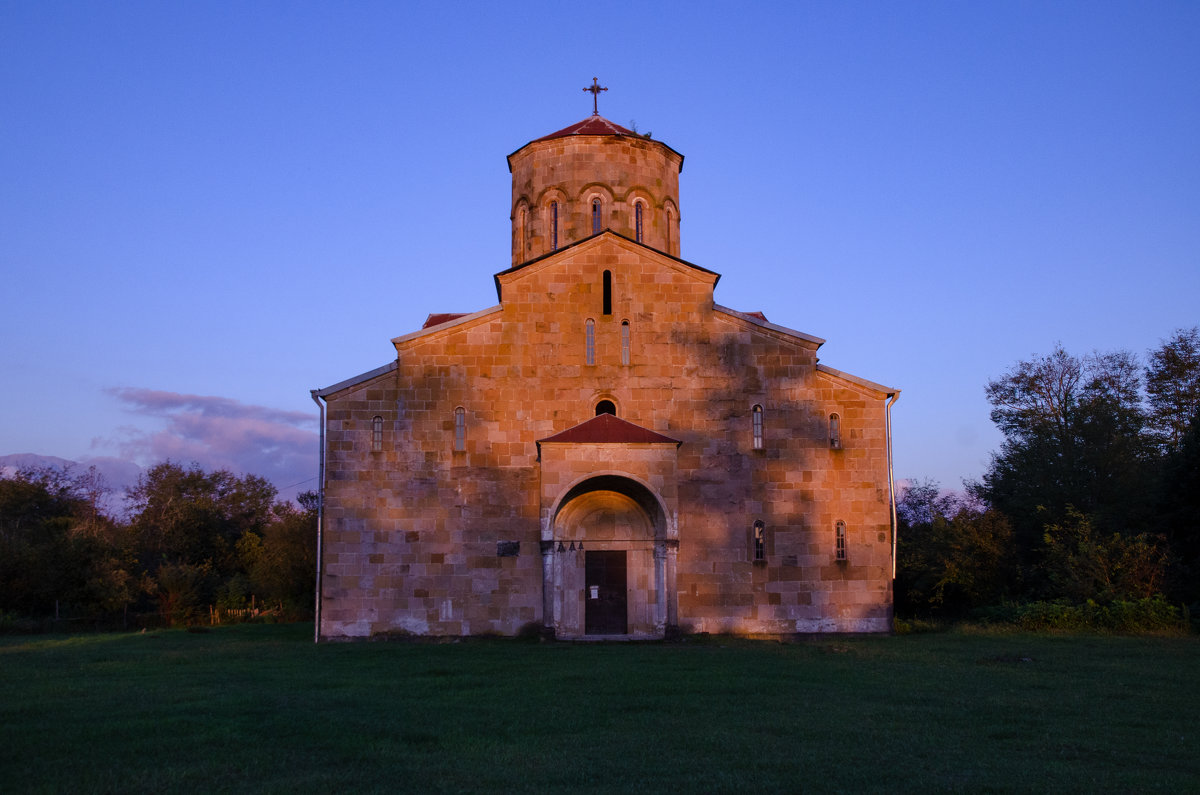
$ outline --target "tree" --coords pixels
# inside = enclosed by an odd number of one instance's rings
[[[1174,572],[1171,585],[1172,595],[1189,602],[1200,602],[1200,410],[1196,411],[1177,448],[1168,454],[1164,462],[1159,505],[1159,514],[1171,547],[1179,562]]]
[[[1019,548],[1025,560],[1042,542],[1045,524],[1065,521],[1069,507],[1093,516],[1105,532],[1138,532],[1146,529],[1152,490],[1152,449],[1145,431],[1145,417],[1140,405],[1140,372],[1135,358],[1127,352],[1096,354],[1080,360],[1058,347],[1048,356],[1019,362],[1010,372],[986,385],[993,420],[1006,437],[974,492],[1012,520]]]
[[[898,610],[903,613],[961,616],[973,608],[994,603],[1012,594],[1017,572],[1011,544],[1012,531],[1005,517],[975,501],[941,493],[935,482],[919,481],[906,488],[897,505],[899,532],[896,596]]]
[[[299,495],[300,510],[288,503],[276,504],[275,518],[263,531],[262,535],[252,532],[246,532],[238,542],[238,552],[254,593],[263,600],[283,605],[288,614],[311,614],[315,596],[317,495],[311,491]]]
[[[1161,592],[1167,570],[1168,554],[1162,538],[1145,533],[1127,536],[1115,533],[1106,536],[1096,532],[1089,517],[1071,509],[1063,523],[1048,525],[1045,534],[1045,570],[1051,589],[1045,596],[1052,598],[1066,598],[1075,602],[1147,599]]]
[[[220,570],[235,565],[234,546],[245,530],[259,531],[271,521],[276,489],[265,479],[252,475],[237,477],[225,469],[207,473],[194,464],[187,468],[167,460],[149,469],[128,493],[132,511],[131,524],[139,541],[144,564],[152,570],[162,563],[210,563]]]
[[[1169,451],[1177,450],[1193,419],[1200,410],[1200,326],[1187,329],[1180,329],[1157,349],[1149,352],[1149,363],[1146,369],[1146,385],[1150,410],[1150,423],[1163,447]]]
[[[195,464],[187,468],[166,460],[147,471],[127,494],[132,508],[131,529],[136,540],[140,564],[155,583],[155,592],[162,616],[173,623],[190,619],[197,604],[212,598],[220,584],[242,573],[236,544],[247,532],[260,534],[273,520],[275,489],[267,480],[254,475],[236,476],[224,469],[208,473]]]
[[[15,477],[0,480],[0,608],[32,617],[69,614],[101,617],[119,611],[136,597],[140,582],[121,527],[99,509],[105,486],[93,468],[77,476],[72,470],[45,469],[20,471]]]

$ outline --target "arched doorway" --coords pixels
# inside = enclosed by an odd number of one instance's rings
[[[667,617],[665,554],[666,527],[661,502],[646,486],[632,479],[614,475],[604,475],[587,479],[568,490],[559,502],[553,521],[552,565],[547,570],[551,580],[544,585],[552,592],[552,625],[558,637],[662,636]]]

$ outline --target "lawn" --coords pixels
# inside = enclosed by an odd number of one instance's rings
[[[791,644],[704,639],[671,644],[592,645],[483,640],[439,644],[398,642],[313,645],[308,625],[240,626],[194,632],[0,638],[0,792],[337,792],[550,790],[593,791],[1114,791],[1200,792],[1200,639],[941,634],[856,638],[825,638]]]

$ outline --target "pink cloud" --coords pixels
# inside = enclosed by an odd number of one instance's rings
[[[318,438],[316,413],[288,411],[247,404],[225,397],[193,395],[129,387],[106,390],[132,413],[166,423],[161,428],[149,429],[142,424],[121,427],[115,439],[96,441],[97,446],[115,447],[122,457],[148,466],[166,459],[186,464],[194,462],[206,469],[223,469],[266,477],[280,488],[283,496],[290,497],[297,491],[315,488]]]

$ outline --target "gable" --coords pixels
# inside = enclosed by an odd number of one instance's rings
[[[553,253],[495,275],[497,287],[506,314],[529,317],[530,313],[546,319],[558,317],[573,320],[602,315],[629,319],[684,314],[706,314],[712,311],[714,287],[720,277],[715,273],[644,246],[610,231],[606,231]],[[606,271],[608,275],[611,301],[607,308],[604,302]]]
[[[530,279],[536,279],[546,271],[559,272],[565,269],[578,268],[581,262],[613,265],[619,263],[651,269],[655,274],[661,274],[666,278],[676,277],[683,281],[708,284],[711,292],[720,278],[720,274],[646,246],[609,230],[597,234],[501,272],[495,275],[498,297],[504,304],[508,289],[518,289],[521,284]]]

